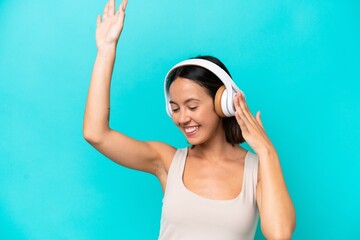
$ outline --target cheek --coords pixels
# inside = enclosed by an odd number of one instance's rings
[[[204,115],[208,118],[213,118],[218,116],[216,112],[215,111],[214,105],[209,103],[210,104],[206,104],[208,105],[202,109],[202,115]]]
[[[174,123],[178,122],[177,121],[177,119],[175,115],[173,114],[175,113],[172,113],[171,118]]]
[[[215,110],[214,112],[211,108],[206,110],[200,111],[196,113],[196,117],[195,115],[194,118],[208,125],[212,125],[218,121],[219,121],[219,117],[216,113]]]

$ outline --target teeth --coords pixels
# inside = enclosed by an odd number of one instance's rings
[[[185,128],[185,132],[187,133],[191,133],[197,130],[199,128],[197,127],[192,127],[188,128]]]

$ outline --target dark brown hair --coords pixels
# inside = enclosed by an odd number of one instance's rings
[[[169,89],[171,84],[176,78],[180,77],[190,79],[194,81],[206,89],[209,95],[214,99],[217,91],[223,84],[221,80],[212,72],[204,68],[199,66],[194,66],[189,65],[176,68],[169,76],[167,83],[167,89]],[[227,142],[231,143],[232,145],[241,143],[245,142],[244,138],[243,138],[241,129],[237,122],[236,117],[226,117],[222,118],[223,126],[225,133]],[[231,76],[228,70],[222,62],[218,59],[212,56],[199,56],[191,59],[202,59],[210,61],[216,64],[229,74],[230,78]]]

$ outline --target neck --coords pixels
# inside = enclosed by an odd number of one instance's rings
[[[232,155],[234,149],[239,148],[239,146],[235,144],[234,146],[227,142],[226,139],[224,132],[221,133],[223,134],[218,134],[210,140],[204,143],[197,145],[192,148],[193,154],[203,159],[206,159],[210,161],[220,161]]]

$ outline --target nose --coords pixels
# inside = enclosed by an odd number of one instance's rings
[[[178,118],[178,121],[180,125],[185,125],[190,122],[191,119],[187,112],[188,111],[180,111]]]

